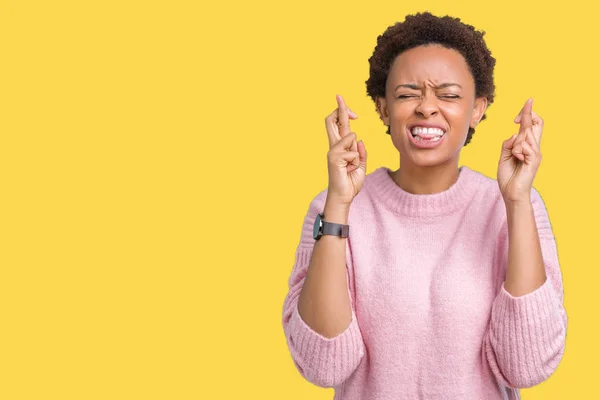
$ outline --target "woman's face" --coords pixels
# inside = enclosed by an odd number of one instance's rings
[[[483,115],[487,106],[486,97],[476,98],[474,80],[464,57],[455,50],[433,44],[410,49],[400,54],[392,64],[387,80],[385,98],[378,98],[380,115],[385,124],[389,126],[392,142],[400,153],[402,166],[409,163],[415,166],[427,167],[450,163],[458,163],[460,152],[465,143],[469,127],[475,127]]]

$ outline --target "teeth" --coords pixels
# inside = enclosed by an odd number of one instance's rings
[[[427,135],[436,135],[441,136],[445,133],[442,129],[436,128],[416,127],[413,127],[411,132],[413,136],[416,136],[420,134]]]

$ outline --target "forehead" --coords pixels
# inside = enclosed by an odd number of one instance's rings
[[[442,83],[452,82],[461,84],[463,87],[468,86],[474,86],[474,81],[465,58],[456,50],[443,47],[443,46],[433,44],[431,45],[416,47],[403,52],[393,61],[388,77],[388,84],[411,83],[428,83],[436,85]]]

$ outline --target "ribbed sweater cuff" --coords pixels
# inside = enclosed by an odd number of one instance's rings
[[[519,387],[530,387],[546,379],[553,373],[561,359],[564,347],[564,338],[565,330],[559,310],[559,300],[551,282],[548,278],[544,284],[532,292],[522,296],[516,297],[507,292],[503,284],[494,305],[492,313],[492,343],[495,350],[499,366],[510,384]]]
[[[537,328],[547,331],[545,324],[549,324],[553,325],[557,320],[560,320],[558,312],[558,299],[554,289],[550,280],[547,279],[542,285],[530,293],[520,296],[513,296],[505,289],[504,282],[501,288],[500,294],[496,301],[497,313],[507,315],[511,315],[515,321],[528,322]]]
[[[350,325],[342,332],[333,338],[326,338],[307,325],[300,315],[296,303],[291,316],[288,328],[290,344],[290,348],[293,353],[295,361],[300,368],[301,373],[310,381],[320,386],[331,387],[341,384],[356,368],[364,352],[362,337],[353,311]]]

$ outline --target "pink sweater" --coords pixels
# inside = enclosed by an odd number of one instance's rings
[[[322,211],[326,197],[326,189],[318,194],[311,203],[305,219],[283,309],[283,325],[287,343],[296,367],[307,380],[319,386],[335,388],[335,400],[395,399],[520,399],[519,388],[531,387],[547,379],[557,368],[564,351],[567,318],[563,304],[563,287],[555,240],[544,203],[536,190],[532,188],[532,200],[547,276],[546,282],[534,291],[521,297],[513,297],[503,287],[508,257],[508,232],[505,206],[496,181],[462,165],[457,183],[444,192],[425,195],[411,194],[398,187],[383,166],[367,175],[365,185],[352,204],[349,216],[350,233],[346,248],[347,273],[352,310],[352,321],[345,331],[333,338],[326,338],[310,328],[299,315],[297,305],[314,244],[312,229],[316,214]]]

